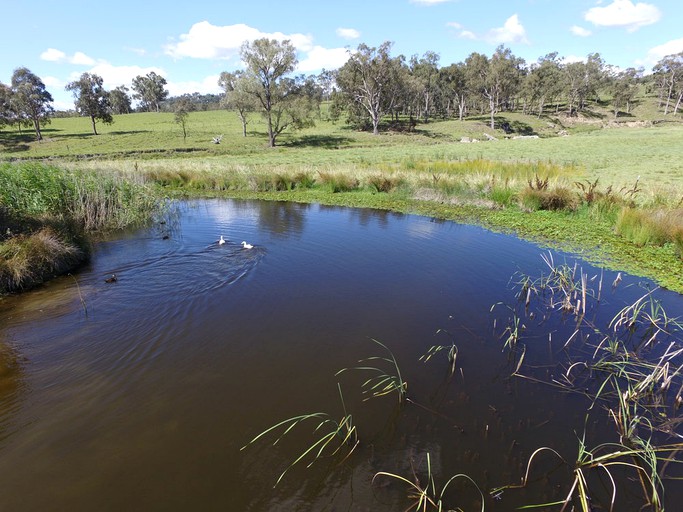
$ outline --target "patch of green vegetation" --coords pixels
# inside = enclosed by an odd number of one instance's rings
[[[143,224],[159,211],[161,203],[147,186],[115,175],[102,175],[87,171],[70,171],[40,163],[31,162],[20,164],[0,164],[0,294],[29,288],[52,277],[69,271],[88,260],[90,240],[94,233]]]

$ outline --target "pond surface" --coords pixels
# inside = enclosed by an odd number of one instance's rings
[[[271,202],[213,200],[181,204],[178,218],[98,244],[90,267],[31,292],[0,303],[0,511],[237,510],[241,511],[344,510],[393,511],[408,507],[406,486],[391,478],[372,478],[380,470],[408,477],[425,472],[427,455],[438,486],[457,473],[468,474],[485,492],[494,487],[520,481],[533,450],[548,445],[569,458],[574,457],[589,402],[585,398],[511,375],[515,363],[502,348],[500,325],[494,330],[491,306],[499,302],[515,304],[511,280],[517,272],[535,275],[547,271],[539,246],[474,227],[377,211]],[[347,411],[353,418],[361,442],[352,454],[294,466],[274,488],[278,477],[316,437],[304,428],[294,430],[274,447],[270,435],[241,450],[253,437],[282,420],[306,413],[323,412],[340,420]],[[373,339],[387,345],[398,362],[412,401],[399,406],[396,394],[365,401],[361,386],[368,375],[359,370],[337,371],[357,366],[360,359],[388,355]],[[498,500],[487,497],[487,510],[512,510],[515,506],[565,498],[571,483],[561,471],[527,489],[506,491]],[[607,317],[644,294],[636,279],[626,276],[616,292],[606,285],[600,306]],[[553,361],[547,329],[560,339],[574,330],[560,322],[529,332],[540,340],[527,357],[543,365]],[[418,360],[432,345],[453,343],[458,347],[457,372],[449,377],[447,360],[441,352],[425,363]],[[463,480],[449,506],[478,511],[480,494]],[[683,314],[683,301],[679,295],[658,291],[671,316]],[[681,491],[674,488],[666,498],[680,500]],[[614,281],[616,273],[604,272],[605,284]],[[256,245],[252,250],[241,249],[242,239]],[[601,272],[581,263],[591,276]],[[229,241],[222,246],[215,243],[222,234]],[[117,282],[104,282],[114,273]]]

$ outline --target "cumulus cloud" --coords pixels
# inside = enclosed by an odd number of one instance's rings
[[[238,24],[226,26],[216,26],[206,21],[194,23],[187,34],[180,35],[179,41],[168,44],[165,48],[165,53],[175,58],[192,57],[190,58],[207,59],[230,60],[238,57],[240,48],[245,41],[251,41],[261,38],[268,38],[282,41],[287,39],[300,51],[306,52],[313,48],[312,37],[304,34],[265,33],[257,29],[244,24]]]
[[[351,28],[337,28],[336,33],[339,37],[350,40],[357,39],[359,38],[361,34],[358,30]]]
[[[153,71],[157,74],[164,77],[168,74],[162,69],[157,67],[123,66],[117,66],[105,61],[100,61],[88,71],[103,78],[104,88],[111,89],[121,85],[125,85],[129,87],[133,79],[138,76],[143,76]],[[79,78],[76,75],[74,79]]]
[[[170,96],[179,96],[185,94],[191,94],[197,92],[201,94],[218,94],[222,92],[220,86],[218,85],[219,75],[210,75],[199,81],[193,81],[177,82],[169,81],[166,87]]]
[[[627,31],[632,32],[643,26],[649,25],[657,22],[661,17],[661,12],[655,5],[651,4],[638,2],[634,4],[631,0],[614,0],[612,3],[603,7],[593,7],[586,12],[584,17],[586,21],[590,22],[597,26],[614,27],[625,27]]]
[[[577,36],[582,37],[587,37],[591,35],[592,33],[591,31],[579,26],[573,25],[575,26],[570,27],[570,29],[571,33]]]
[[[636,62],[636,65],[651,68],[653,67],[666,56],[683,52],[683,38],[679,38],[654,47],[649,50],[645,58]]]
[[[305,57],[300,61],[297,67],[297,71],[307,73],[317,71],[324,69],[331,70],[339,68],[345,64],[349,57],[348,51],[344,48],[338,48],[328,49],[320,46],[316,46],[307,52]]]
[[[40,57],[41,60],[53,62],[57,62],[66,60],[66,54],[59,50],[53,48],[49,48],[41,54]]]
[[[463,25],[457,22],[449,22],[445,24],[447,27],[455,29],[459,38],[465,39],[476,40],[477,36],[472,32],[464,29]]]
[[[487,34],[485,38],[488,41],[495,44],[516,43],[521,43],[528,44],[526,33],[524,26],[520,23],[518,15],[514,14],[505,21],[503,27],[491,29]]]
[[[41,60],[53,62],[66,62],[71,64],[87,66],[93,65],[96,61],[82,52],[76,52],[71,57],[62,51],[53,48],[49,48],[40,55]]]
[[[187,34],[183,34],[179,37],[179,41],[166,45],[165,53],[175,58],[191,57],[190,58],[225,60],[238,59],[241,46],[246,41],[251,41],[261,38],[268,38],[280,41],[289,40],[298,52],[299,62],[296,71],[309,72],[324,69],[336,69],[345,63],[348,58],[348,54],[345,48],[326,48],[313,44],[313,38],[309,35],[297,33],[285,34],[280,32],[266,33],[244,24],[239,24],[227,26],[216,26],[206,21],[194,23]],[[346,37],[359,37],[360,33],[353,29],[338,29],[337,33]]]

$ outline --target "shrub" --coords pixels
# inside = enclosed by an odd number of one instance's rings
[[[561,211],[559,210],[574,211],[578,208],[578,200],[575,194],[566,187],[557,186],[551,190],[544,188],[533,188],[531,187],[524,189],[520,195],[520,199],[523,207],[533,211],[540,210]]]
[[[376,175],[368,177],[368,185],[378,193],[387,193],[401,185],[404,181],[400,178],[392,178],[381,174]]]
[[[319,171],[320,183],[328,187],[332,193],[346,192],[358,189],[360,184],[358,179],[347,175],[335,173]]]

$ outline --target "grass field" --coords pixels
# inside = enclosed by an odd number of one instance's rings
[[[342,122],[331,123],[323,112],[314,128],[282,135],[276,148],[268,148],[264,122],[254,114],[245,137],[236,114],[225,111],[194,112],[189,115],[186,140],[171,113],[140,113],[116,116],[114,124],[98,126],[99,136],[91,135],[88,118],[57,118],[44,129],[44,141],[35,143],[33,133],[0,130],[0,161],[47,161],[71,172],[91,171],[158,185],[161,194],[174,195],[253,197],[383,208],[476,223],[582,254],[585,258],[653,279],[683,293],[683,117],[664,118],[649,101],[637,105],[633,115],[615,120],[607,108],[581,120],[551,116],[539,117],[510,113],[499,114],[497,121],[510,123],[521,138],[507,137],[502,130],[490,130],[487,116],[459,121],[435,121],[419,125],[411,132],[386,130],[379,136],[352,130]],[[548,178],[547,189],[536,191],[535,178]],[[624,208],[637,209],[640,215],[623,214]],[[224,135],[220,144],[211,143],[216,135]],[[465,137],[479,142],[462,143]]]

